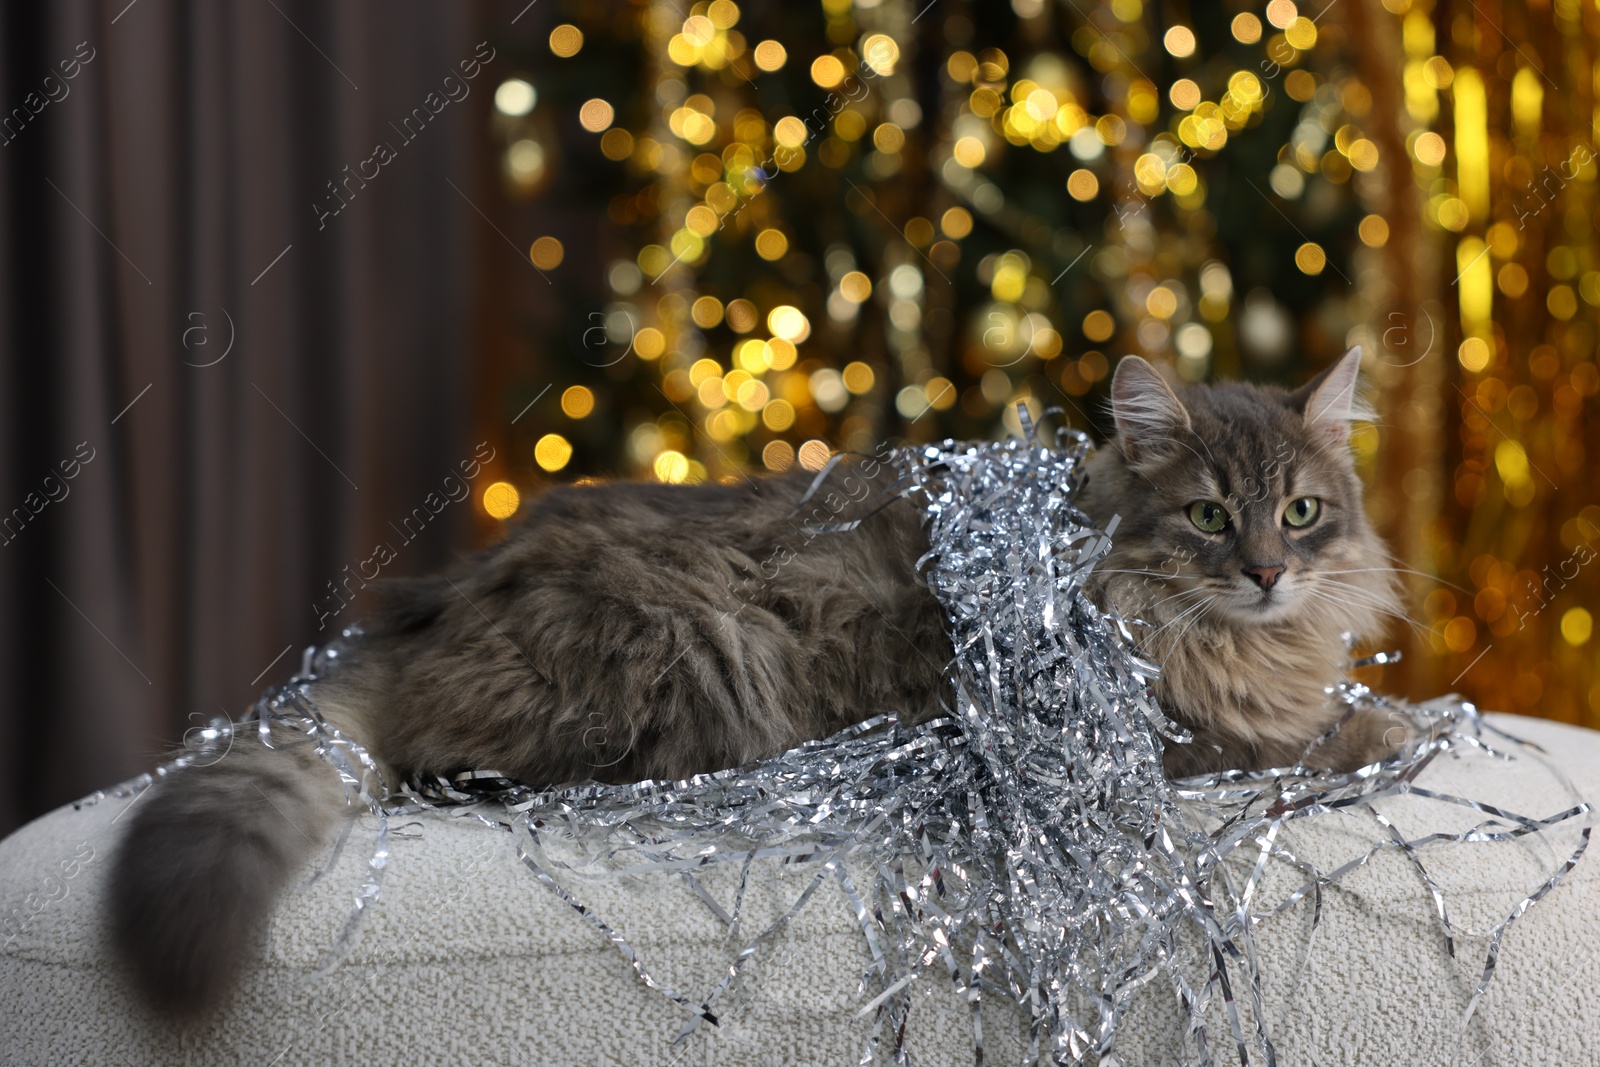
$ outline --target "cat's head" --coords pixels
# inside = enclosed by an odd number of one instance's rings
[[[1392,613],[1393,578],[1384,549],[1367,522],[1348,441],[1351,421],[1370,417],[1358,399],[1359,348],[1297,391],[1234,382],[1173,388],[1152,365],[1133,355],[1120,360],[1111,387],[1116,437],[1102,452],[1091,498],[1103,523],[1112,511],[1120,516],[1111,565],[1138,576],[1148,594],[1146,605],[1166,604],[1165,618],[1185,609],[1215,625],[1305,624],[1366,634],[1377,632],[1380,615]]]

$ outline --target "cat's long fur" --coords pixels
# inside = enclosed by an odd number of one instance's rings
[[[870,461],[842,467],[799,509],[811,473],[694,487],[618,484],[555,489],[537,498],[507,540],[440,577],[396,583],[335,676],[316,685],[315,700],[330,723],[369,748],[391,787],[411,774],[491,767],[533,783],[679,777],[768,756],[886,710],[917,721],[940,709],[951,652],[936,603],[914,570],[927,545],[918,508],[899,499],[846,533],[813,533],[809,525],[855,518],[895,477],[887,465]],[[1149,649],[1165,667],[1157,692],[1168,712],[1196,729],[1197,744],[1169,748],[1169,771],[1288,763],[1333,720],[1322,688],[1342,674],[1342,629],[1370,633],[1392,597],[1386,561],[1361,512],[1359,488],[1345,444],[1356,372],[1354,356],[1299,394],[1237,385],[1187,389],[1180,400],[1143,360],[1123,360],[1112,387],[1119,436],[1093,459],[1083,504],[1101,524],[1120,513],[1122,525],[1091,593],[1104,605],[1150,621]],[[177,1014],[194,1014],[221,999],[259,937],[263,918],[292,873],[322,844],[343,807],[334,774],[292,735],[278,734],[281,752],[241,738],[222,759],[175,774],[138,802],[112,872],[111,919],[116,942],[152,1001]],[[1329,494],[1327,544],[1283,546],[1288,582],[1311,580],[1317,566],[1340,572],[1355,591],[1308,586],[1300,608],[1264,624],[1244,600],[1191,627],[1181,611],[1244,581],[1238,569],[1290,538],[1263,519],[1296,484]],[[1259,502],[1240,502],[1240,543],[1230,549],[1172,522],[1172,511],[1215,489],[1218,501],[1286,443],[1296,456],[1269,474]],[[1384,751],[1376,724],[1353,723],[1319,754],[1329,766],[1354,766]]]

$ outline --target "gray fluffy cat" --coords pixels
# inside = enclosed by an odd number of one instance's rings
[[[850,519],[895,480],[889,465],[871,461],[838,467],[802,507],[811,472],[699,487],[621,484],[558,488],[536,498],[510,537],[444,576],[394,583],[339,671],[314,690],[327,720],[371,751],[391,788],[412,774],[492,767],[530,783],[682,777],[768,756],[886,710],[916,722],[940,712],[951,653],[938,606],[915,570],[927,544],[919,508],[899,498],[849,531],[817,534],[805,524]],[[1141,642],[1164,670],[1155,692],[1166,712],[1195,730],[1195,743],[1167,747],[1170,773],[1292,764],[1339,716],[1323,690],[1344,673],[1344,631],[1371,636],[1394,607],[1394,576],[1365,518],[1347,442],[1360,355],[1355,350],[1299,392],[1232,383],[1174,391],[1147,362],[1132,356],[1120,361],[1111,387],[1117,436],[1091,458],[1081,504],[1100,526],[1121,515],[1113,546],[1087,590],[1100,605],[1145,621]],[[116,859],[110,900],[114,938],[152,1003],[183,1016],[218,1003],[254,946],[275,898],[346,808],[339,782],[301,735],[276,731],[274,751],[241,737],[223,758],[164,779],[139,803]],[[1309,755],[1310,764],[1347,770],[1388,754],[1381,724],[1357,718]]]

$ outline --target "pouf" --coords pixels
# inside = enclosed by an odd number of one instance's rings
[[[894,1060],[893,1034],[873,1035],[872,989],[861,982],[872,957],[844,892],[824,884],[786,928],[756,954],[707,1022],[676,1042],[694,1015],[644,983],[609,938],[536,878],[517,854],[519,836],[495,825],[497,808],[431,810],[396,818],[383,890],[350,946],[330,957],[364,877],[374,829],[369,815],[354,820],[344,846],[329,845],[274,914],[261,959],[220,1014],[184,1029],[153,1015],[133,997],[126,971],[109,953],[101,899],[123,812],[140,801],[108,797],[92,805],[59,808],[0,843],[0,1064],[394,1063],[424,1059],[513,1064],[856,1064],[871,1046],[875,1063]],[[1573,819],[1551,833],[1507,841],[1450,844],[1424,853],[1455,930],[1453,959],[1430,890],[1403,852],[1385,849],[1326,889],[1312,937],[1313,899],[1300,900],[1258,927],[1266,1022],[1282,1064],[1600,1064],[1600,856],[1588,856],[1506,931],[1490,990],[1468,1020],[1465,1011],[1489,956],[1489,932],[1570,856],[1586,819]],[[723,980],[741,944],[790,908],[817,875],[816,865],[757,862],[751,869],[737,930],[730,930],[682,876],[589,870],[561,872],[561,884],[633,945],[654,981],[697,1003]],[[1486,721],[1543,747],[1502,763],[1480,753],[1436,759],[1416,784],[1537,818],[1559,814],[1578,800],[1600,800],[1600,733],[1539,720],[1492,715]],[[974,1013],[945,980],[919,981],[904,1042],[913,1064],[974,1063]],[[1358,810],[1288,823],[1279,842],[1327,870],[1391,838],[1369,811]],[[1169,991],[1153,983],[1140,992],[1118,1046],[1127,1064],[1176,1063],[1182,1022]],[[1479,811],[1403,795],[1375,805],[1408,837],[1465,830],[1485,819]],[[1028,1050],[1027,1015],[991,993],[980,1008],[985,1063],[1020,1063]],[[738,864],[698,872],[703,890],[731,913]],[[1279,901],[1305,881],[1287,865],[1274,865],[1261,886],[1262,900]],[[1220,997],[1211,1022],[1211,1054],[1218,1064],[1237,1061]],[[865,859],[854,859],[856,885],[871,882]]]

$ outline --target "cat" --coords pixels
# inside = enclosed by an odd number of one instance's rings
[[[1092,601],[1147,624],[1133,632],[1163,672],[1153,688],[1160,707],[1196,734],[1192,744],[1167,745],[1163,765],[1170,776],[1292,765],[1341,715],[1323,690],[1344,674],[1350,655],[1346,638],[1377,637],[1386,617],[1401,618],[1398,578],[1386,549],[1367,521],[1349,443],[1351,421],[1373,418],[1358,398],[1359,347],[1296,392],[1232,382],[1174,390],[1150,364],[1133,356],[1119,361],[1112,383],[1113,440],[1090,459],[1080,506],[1103,527],[1113,513],[1121,516],[1110,550],[1085,588]],[[1407,738],[1408,725],[1370,712],[1353,718],[1306,758],[1313,767],[1349,771],[1389,754]]]
[[[313,696],[325,719],[369,750],[390,789],[413,774],[490,767],[532,784],[681,778],[776,754],[887,710],[914,724],[951,705],[945,669],[953,657],[939,606],[916,569],[928,546],[921,509],[893,492],[894,465],[873,459],[839,464],[818,487],[810,470],[699,487],[617,483],[555,488],[533,500],[506,539],[440,576],[389,582],[378,607]],[[1111,387],[1115,436],[1089,458],[1081,506],[1102,528],[1119,515],[1111,549],[1085,589],[1096,603],[1137,621],[1143,647],[1164,667],[1154,691],[1166,713],[1195,732],[1194,743],[1166,746],[1169,774],[1293,764],[1341,714],[1324,692],[1345,670],[1344,631],[1371,635],[1394,606],[1395,581],[1381,544],[1367,524],[1348,443],[1360,356],[1355,350],[1298,392],[1235,383],[1175,388],[1138,356],[1120,360]],[[113,940],[149,1002],[180,1018],[200,1014],[224,998],[286,882],[325,839],[347,802],[340,783],[302,735],[275,726],[271,750],[241,735],[222,758],[172,774],[139,801],[113,864],[110,918]],[[1355,720],[1307,755],[1311,766],[1348,771],[1389,753],[1384,723]],[[855,516],[860,523],[842,532],[816,529]]]

